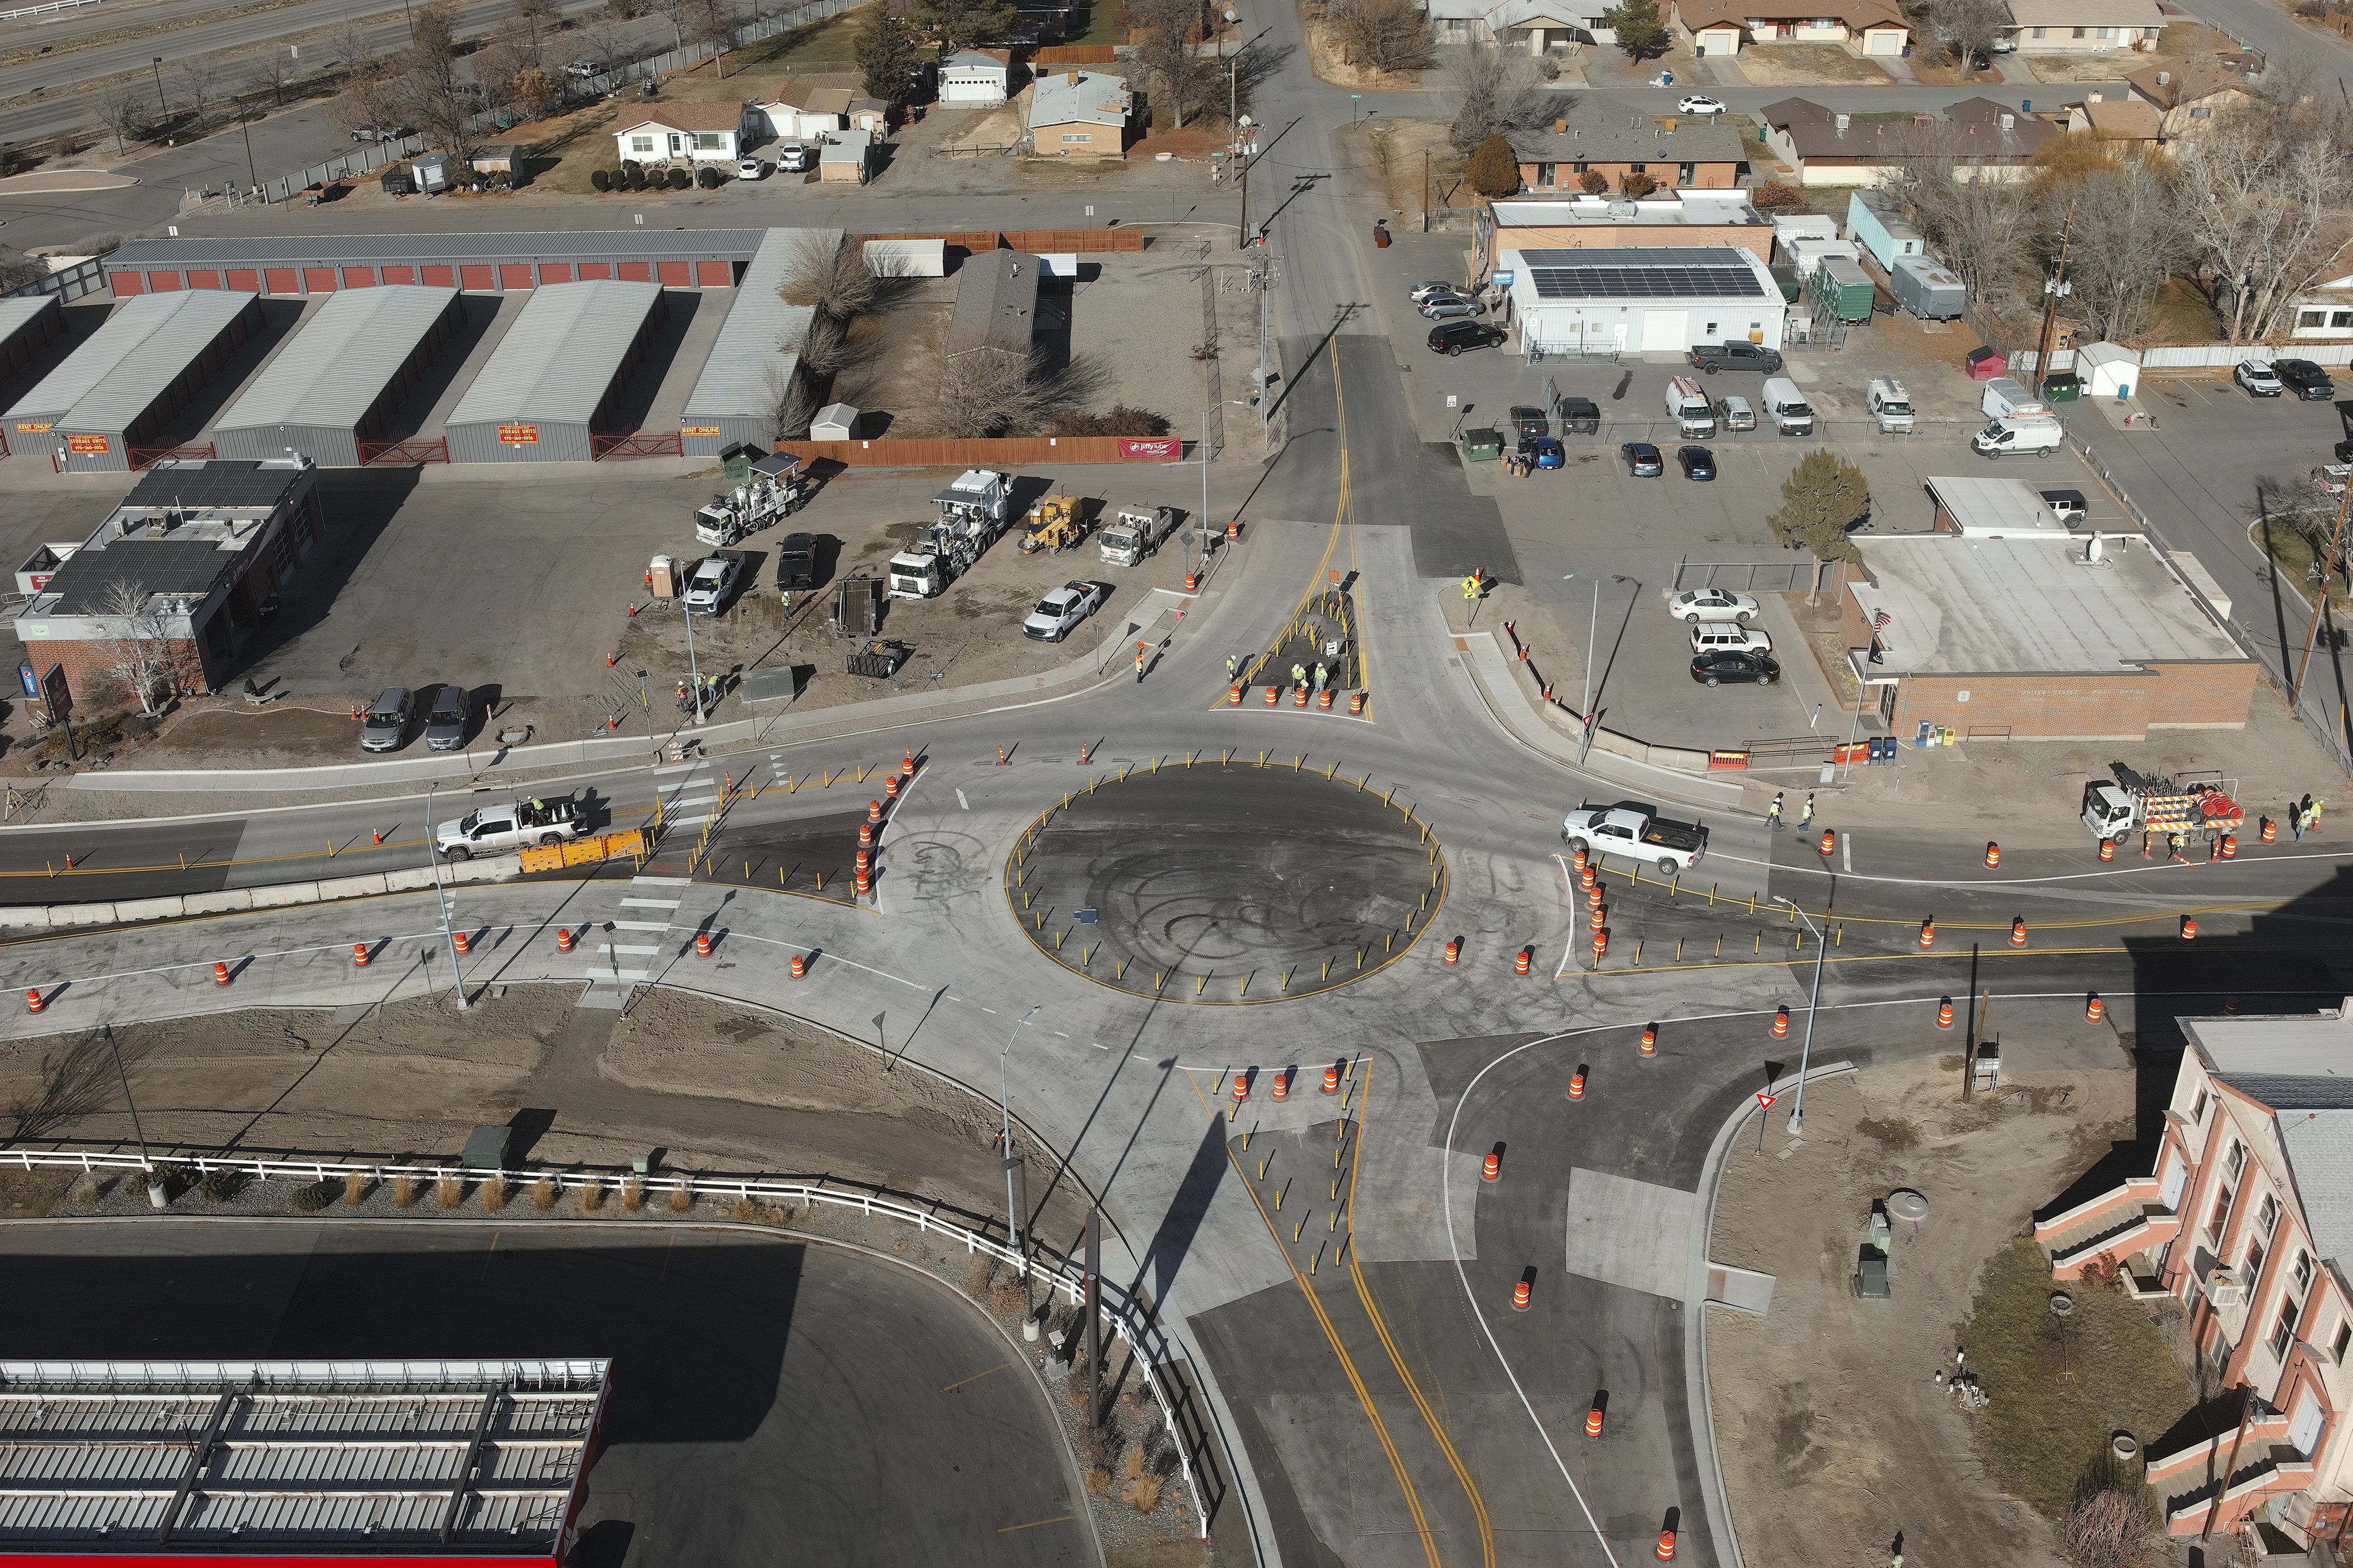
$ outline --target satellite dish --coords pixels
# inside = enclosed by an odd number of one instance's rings
[[[2086,548],[2086,562],[2096,563],[2101,561],[2104,552],[2103,540],[2095,533],[2088,541]]]
[[[1917,1223],[1928,1214],[1928,1204],[1923,1195],[1913,1190],[1905,1189],[1897,1191],[1889,1197],[1886,1204],[1887,1212],[1895,1218]]]

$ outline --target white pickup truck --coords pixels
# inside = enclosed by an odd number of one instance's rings
[[[436,851],[447,860],[459,861],[512,851],[529,846],[544,846],[580,837],[586,827],[580,802],[568,798],[549,800],[519,799],[481,805],[457,820],[441,824],[436,833]]]
[[[1584,805],[1566,816],[1561,835],[1566,841],[1585,847],[1591,856],[1609,855],[1654,864],[1662,873],[1672,875],[1688,868],[1704,856],[1708,832],[1704,826],[1661,818],[1653,806],[1641,802],[1623,801],[1598,809]]]

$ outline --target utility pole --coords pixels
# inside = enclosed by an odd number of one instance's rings
[[[1966,1045],[1962,1097],[1965,1102],[1973,1100],[1975,1068],[1990,1005],[1990,990],[1988,986],[1980,992],[1969,1026]],[[1978,955],[1977,944],[1972,943],[1972,972],[1976,969]]]
[[[1238,248],[1247,248],[1249,226],[1248,219],[1248,175],[1250,163],[1244,161],[1240,171],[1240,210],[1238,226]]]
[[[1423,232],[1428,233],[1430,227],[1430,215],[1432,190],[1431,154],[1429,149],[1424,151],[1425,174],[1422,209],[1423,219],[1421,226]]]
[[[2215,1494],[2200,1538],[2201,1542],[2210,1540],[2219,1521],[2230,1488],[2232,1475],[2235,1473],[2242,1445],[2253,1418],[2258,1398],[2252,1384],[2242,1384],[2242,1413],[2223,1472],[2215,1489]]]
[[[259,184],[250,141],[249,121],[242,97],[238,95],[235,98],[248,161],[249,185],[257,188]]]
[[[2344,492],[2327,554],[2321,563],[2318,591],[2305,647],[2290,694],[2289,702],[2292,711],[2299,700],[2316,642],[2317,634],[2327,612],[2327,599],[2333,569],[2343,551],[2348,526],[2348,510],[2353,510],[2353,483],[2348,483]]]
[[[2036,390],[2039,398],[2046,394],[2052,341],[2059,301],[2071,291],[2065,280],[2075,206],[2075,201],[2071,198],[2054,276],[2044,283],[2046,304],[2037,349]]]
[[[443,885],[441,863],[432,825],[432,805],[438,784],[437,781],[428,784],[426,806],[426,838],[428,858],[434,869],[437,901],[439,908],[443,935],[450,961],[458,1006],[462,1011],[470,1008],[464,981],[459,970],[449,900]]]

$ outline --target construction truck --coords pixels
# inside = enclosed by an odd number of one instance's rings
[[[1059,552],[1079,547],[1086,534],[1078,498],[1059,493],[1043,497],[1029,512],[1024,534],[1018,542],[1019,551],[1026,553],[1048,549]]]
[[[1152,554],[1175,528],[1175,514],[1171,508],[1136,504],[1121,507],[1113,524],[1100,535],[1100,552],[1106,563],[1134,566]]]
[[[2215,838],[2243,825],[2243,810],[2236,800],[2237,780],[2218,780],[2189,784],[2158,781],[2145,784],[2124,784],[2103,782],[2087,783],[2083,796],[2082,821],[2098,837],[2120,843],[2136,832],[2161,834],[2194,842]]]
[[[714,493],[712,501],[695,511],[695,528],[698,540],[708,546],[728,546],[788,515],[805,504],[814,488],[802,469],[800,458],[776,453],[754,462],[745,482],[726,492]]]
[[[893,555],[887,563],[888,591],[892,597],[916,599],[936,596],[957,576],[968,570],[1005,528],[1008,519],[1007,475],[976,468],[965,472],[934,499],[940,520],[930,527],[924,542]]]

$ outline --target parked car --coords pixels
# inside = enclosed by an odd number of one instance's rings
[[[1532,455],[1535,467],[1539,469],[1559,469],[1565,466],[1565,448],[1559,439],[1549,437],[1541,437],[1534,439]]]
[[[1621,447],[1621,455],[1628,465],[1630,477],[1640,478],[1661,477],[1664,469],[1660,449],[1651,442],[1625,442]]]
[[[1780,670],[1777,661],[1762,652],[1715,649],[1694,655],[1691,668],[1694,679],[1706,686],[1715,687],[1726,682],[1770,685],[1778,679]]]
[[[1409,292],[1409,300],[1418,307],[1435,295],[1460,295],[1461,286],[1449,280],[1429,280],[1416,284]]]
[[[1518,434],[1525,437],[1541,437],[1550,434],[1550,420],[1543,408],[1532,405],[1513,405],[1510,410],[1510,417]]]
[[[2233,369],[2233,380],[2253,397],[2279,397],[2286,390],[2269,361],[2241,361]]]
[[[594,60],[576,60],[567,64],[565,69],[566,76],[577,79],[587,79],[607,74],[610,68],[605,62]]]
[[[800,142],[786,142],[780,145],[776,152],[775,169],[781,174],[804,174],[815,167],[818,154],[815,149]]]
[[[364,749],[372,752],[394,751],[405,741],[412,716],[412,696],[407,689],[395,686],[384,689],[364,715],[361,742]]]
[[[1678,448],[1677,457],[1683,477],[1688,480],[1706,482],[1716,479],[1716,465],[1712,452],[1708,447],[1686,444]]]
[[[2301,400],[2317,401],[2333,399],[2336,390],[2331,380],[2321,367],[2313,362],[2300,359],[2284,359],[2274,362],[2272,368],[2280,381]]]
[[[738,178],[748,181],[756,181],[764,177],[767,171],[766,165],[757,156],[746,156],[740,160],[737,166]]]
[[[1689,623],[1707,621],[1732,621],[1746,624],[1759,614],[1759,603],[1751,596],[1719,588],[1711,587],[1687,591],[1672,596],[1668,603],[1670,615]]]
[[[1694,344],[1688,353],[1688,363],[1712,375],[1724,369],[1757,372],[1769,375],[1778,374],[1783,368],[1782,357],[1777,350],[1742,342],[1726,342],[1714,344]]]
[[[1458,356],[1466,350],[1498,345],[1504,342],[1508,334],[1502,329],[1486,322],[1464,320],[1441,322],[1431,330],[1427,343],[1432,352]]]
[[[2082,492],[2074,489],[2053,489],[2040,492],[2040,498],[2047,508],[2063,522],[2072,526],[2087,516],[2087,504]]]
[[[438,751],[454,751],[463,746],[469,713],[469,704],[465,688],[450,683],[443,683],[438,689],[428,713],[427,733],[427,749]]]
[[[1694,654],[1720,651],[1770,653],[1772,645],[1769,634],[1737,622],[1694,622],[1690,625],[1690,639]]]
[[[1558,400],[1557,411],[1562,423],[1562,434],[1592,434],[1599,432],[1600,414],[1597,404],[1591,399],[1580,396],[1565,396]]]
[[[370,122],[353,127],[350,132],[350,140],[362,142],[396,142],[415,133],[414,128],[398,122]]]
[[[735,590],[744,560],[744,552],[721,549],[699,563],[689,577],[682,596],[684,610],[691,615],[718,616],[725,606]]]
[[[1074,580],[1044,595],[1021,626],[1025,638],[1059,642],[1102,603],[1103,590],[1095,584]]]
[[[1676,110],[1680,114],[1715,116],[1730,112],[1727,105],[1709,96],[1699,94],[1691,94],[1680,99]]]
[[[1483,314],[1484,307],[1475,301],[1454,295],[1434,295],[1419,307],[1420,314],[1427,319],[1441,321],[1471,318]]]

